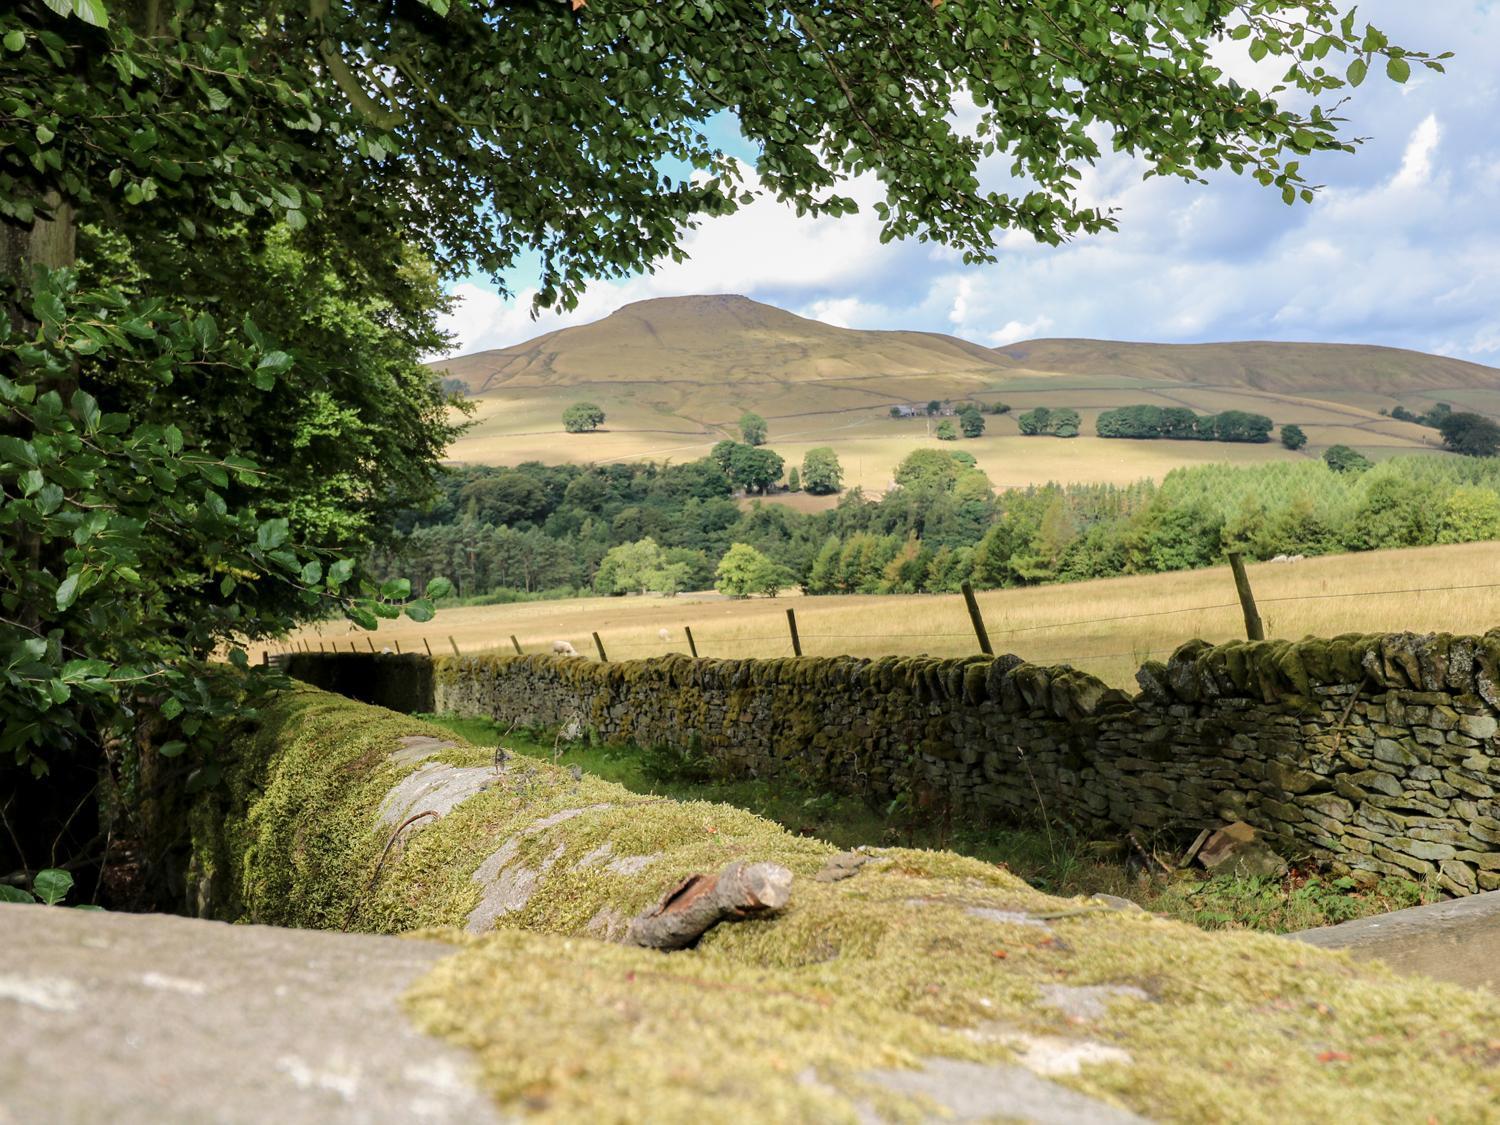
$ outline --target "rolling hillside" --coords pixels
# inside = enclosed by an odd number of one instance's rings
[[[628,304],[600,321],[549,333],[524,343],[446,361],[444,366],[478,396],[502,389],[575,384],[648,383],[690,383],[773,384],[888,376],[1001,375],[1009,365],[991,350],[953,337],[921,332],[861,331],[838,328],[736,294],[657,299]]]
[[[1500,370],[1456,359],[1401,349],[1365,345],[1257,342],[1168,345],[1076,339],[1040,339],[996,349],[999,356],[1019,367],[1077,375],[1110,374],[1213,385],[1227,385],[1277,392],[1296,392],[1320,398],[1320,393],[1367,392],[1397,397],[1417,392],[1500,387]]]
[[[1315,454],[1335,443],[1351,444],[1374,457],[1439,450],[1435,431],[1379,415],[1397,401],[1419,406],[1438,398],[1471,408],[1500,407],[1500,370],[1424,353],[1351,345],[1252,343],[1162,345],[1043,339],[992,350],[942,333],[842,329],[740,296],[716,295],[657,299],[629,304],[597,322],[551,332],[526,342],[434,363],[432,367],[462,381],[475,401],[474,425],[449,451],[456,461],[507,464],[528,460],[590,462],[692,459],[730,435],[741,412],[754,409],[770,421],[770,445],[794,464],[811,445],[833,445],[846,467],[846,484],[882,491],[901,456],[934,440],[926,418],[893,419],[890,407],[939,400],[1005,401],[1016,409],[1010,416],[991,417],[985,437],[961,443],[997,485],[1024,485],[1054,480],[1123,482],[1205,462],[1251,463]],[[1098,411],[1132,403],[1189,407],[1203,414],[1239,408],[1302,426],[1311,441],[1305,453],[1290,454],[1277,445],[1239,446],[1214,443],[1105,441],[1091,436]],[[1083,416],[1083,437],[1067,441],[1020,437],[1014,414],[1038,405],[1074,407]],[[579,436],[562,433],[560,411],[579,398],[598,402],[609,415],[603,431]]]

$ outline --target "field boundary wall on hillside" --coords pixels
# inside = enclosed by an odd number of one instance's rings
[[[907,792],[920,804],[1009,820],[1063,819],[1086,829],[1191,830],[1242,819],[1268,834],[1286,855],[1311,857],[1356,876],[1395,875],[1434,882],[1455,895],[1500,888],[1500,636],[1499,632],[1481,637],[1402,634],[1181,646],[1168,661],[1143,664],[1133,698],[1074,668],[1032,666],[1016,657],[734,660],[667,658],[606,664],[575,657],[486,655],[446,657],[296,654],[285,659],[291,675],[358,698],[406,710],[491,718],[503,724],[575,727],[597,739],[701,751],[733,774],[791,778],[833,791],[880,798]]]

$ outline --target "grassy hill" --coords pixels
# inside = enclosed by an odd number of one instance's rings
[[[1363,392],[1399,397],[1419,393],[1495,387],[1500,381],[1500,369],[1415,351],[1366,345],[1260,342],[1238,342],[1178,345],[1074,339],[1039,339],[996,349],[1003,358],[1021,368],[1077,375],[1108,374],[1323,396],[1328,393]]]
[[[1311,442],[1301,455],[1272,446],[1022,438],[1012,416],[990,418],[986,436],[961,443],[998,485],[1023,485],[1051,480],[1123,482],[1205,462],[1251,463],[1316,454],[1333,443],[1350,444],[1375,457],[1438,450],[1435,431],[1382,417],[1377,410],[1402,401],[1416,405],[1442,398],[1463,408],[1500,409],[1500,370],[1398,349],[1343,345],[1251,343],[1160,345],[1044,339],[993,350],[941,333],[841,329],[736,295],[661,298],[630,304],[593,323],[551,332],[524,343],[447,360],[432,365],[464,383],[476,401],[475,425],[449,450],[453,460],[498,464],[543,461],[685,460],[698,457],[727,435],[743,410],[755,410],[770,421],[771,445],[792,464],[812,445],[833,445],[846,467],[846,484],[881,491],[905,453],[934,441],[926,419],[891,419],[891,406],[949,399],[1005,400],[1019,412],[1035,406],[1070,406],[1080,411],[1086,436],[1100,410],[1135,403],[1189,407],[1201,413],[1243,409],[1302,426]],[[609,415],[603,432],[572,436],[561,431],[561,410],[579,398],[598,402]]]

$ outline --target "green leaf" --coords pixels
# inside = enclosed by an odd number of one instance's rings
[[[328,569],[328,584],[334,588],[341,586],[351,578],[354,568],[354,560],[346,559],[339,559]]]
[[[184,707],[181,701],[175,697],[170,696],[159,706],[159,712],[164,719],[172,720],[182,714]]]
[[[175,740],[164,743],[158,747],[157,751],[161,756],[169,758],[174,758],[182,754],[187,749],[187,744],[180,740]]]
[[[82,390],[78,390],[73,393],[71,401],[74,413],[80,418],[84,425],[85,432],[92,434],[97,431],[102,415],[97,402],[93,397]]]
[[[111,669],[109,662],[97,659],[76,659],[66,662],[61,672],[61,679],[67,683],[76,683],[89,679],[106,677]]]
[[[410,596],[411,590],[410,580],[403,578],[397,578],[386,581],[382,586],[380,591],[381,597],[392,600],[404,600]]]
[[[1362,84],[1367,74],[1368,64],[1364,59],[1356,58],[1349,65],[1347,69],[1347,78],[1351,86],[1356,87]]]
[[[278,350],[266,353],[257,364],[257,371],[268,371],[273,374],[280,374],[292,367],[293,359],[289,354]]]
[[[5,48],[12,52],[18,52],[24,49],[25,45],[25,36],[23,32],[18,29],[13,29],[5,34],[3,41]]]
[[[36,902],[35,897],[23,889],[7,884],[0,884],[0,902],[7,902],[21,904],[32,904]]]
[[[63,869],[49,868],[38,872],[33,881],[33,891],[40,900],[48,905],[55,905],[63,900],[74,885],[73,875]]]
[[[424,599],[411,602],[404,607],[404,611],[409,618],[417,623],[429,621],[435,616],[435,610],[431,603]]]
[[[1410,64],[1402,57],[1393,57],[1387,60],[1386,73],[1389,78],[1398,83],[1405,83],[1409,78],[1411,71]]]
[[[300,577],[302,584],[309,586],[316,584],[322,579],[322,567],[320,562],[315,559],[306,563],[301,570]]]
[[[103,0],[71,0],[72,12],[86,23],[102,28],[110,26],[108,16]]]
[[[266,521],[259,526],[257,533],[257,543],[262,550],[269,551],[279,547],[286,543],[289,536],[289,521],[284,518],[275,518]]]
[[[35,134],[37,140],[39,144],[44,145],[48,144],[56,135],[52,129],[43,123],[39,123],[36,127]]]
[[[60,611],[66,611],[74,602],[79,592],[80,572],[69,573],[58,587],[55,596],[56,608]]]
[[[378,626],[378,618],[366,607],[357,603],[349,606],[346,611],[349,617],[366,630],[375,630]]]
[[[433,600],[439,599],[449,596],[452,590],[452,582],[445,577],[437,577],[428,582],[425,591],[425,598]]]

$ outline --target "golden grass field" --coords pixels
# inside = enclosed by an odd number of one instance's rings
[[[308,645],[423,651],[424,637],[434,653],[448,653],[450,635],[462,651],[509,650],[511,633],[528,652],[550,651],[553,640],[564,639],[592,657],[591,632],[599,631],[611,660],[622,660],[688,651],[682,626],[692,627],[700,655],[708,657],[771,657],[791,654],[785,612],[795,609],[805,655],[967,654],[978,650],[960,595],[783,597],[733,600],[701,595],[598,598],[442,610],[431,623],[383,622],[378,633],[366,634],[343,623],[303,631],[273,652]],[[980,593],[979,600],[995,648],[1042,664],[1069,663],[1127,688],[1142,660],[1163,657],[1187,639],[1229,640],[1243,635],[1242,621],[1228,567]],[[1402,630],[1480,633],[1500,624],[1500,543],[1481,543],[1323,557],[1292,564],[1257,563],[1248,569],[1269,636],[1285,638]]]
[[[982,401],[1004,400],[1015,408],[1010,415],[986,416],[986,433],[980,438],[943,443],[936,440],[926,419],[891,419],[886,405],[847,407],[846,388],[822,388],[828,408],[795,416],[776,413],[777,406],[761,404],[770,427],[769,447],[795,466],[810,447],[833,446],[845,471],[845,486],[883,493],[899,461],[916,448],[936,446],[970,453],[997,488],[1060,482],[1124,484],[1145,478],[1159,479],[1173,468],[1210,463],[1253,464],[1313,457],[1331,444],[1350,444],[1375,459],[1404,454],[1439,453],[1435,430],[1391,420],[1357,406],[1204,387],[1077,389],[1065,384],[1050,391],[991,389],[979,395]],[[679,463],[705,456],[716,442],[739,435],[730,416],[696,421],[657,409],[642,401],[593,393],[591,388],[565,388],[517,399],[490,397],[478,400],[474,425],[450,447],[449,458],[456,462],[509,465],[533,460],[582,464],[642,460]],[[1203,413],[1235,408],[1270,414],[1279,424],[1295,422],[1307,432],[1310,446],[1296,454],[1274,441],[1260,445],[1182,441],[1107,440],[1092,435],[1094,421],[1102,409],[1141,402],[1189,406]],[[1020,436],[1015,418],[1018,413],[1039,405],[1075,407],[1083,418],[1082,435],[1072,439]],[[582,396],[601,403],[609,414],[604,430],[586,434],[565,434],[559,422],[563,407]]]

